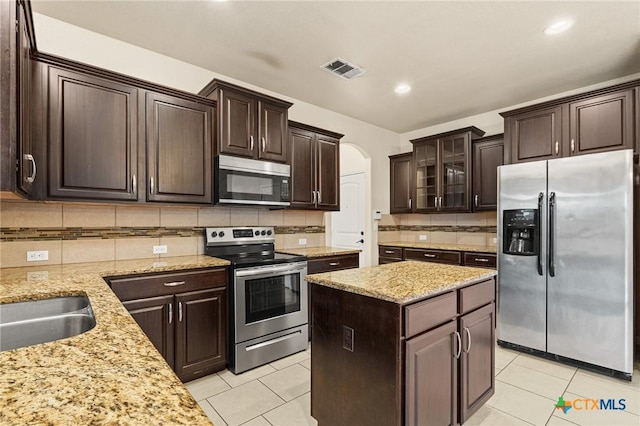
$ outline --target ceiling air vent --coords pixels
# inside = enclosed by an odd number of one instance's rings
[[[323,65],[322,68],[344,79],[350,80],[366,72],[365,70],[361,68],[354,64],[350,63],[343,59],[340,58],[336,58]]]

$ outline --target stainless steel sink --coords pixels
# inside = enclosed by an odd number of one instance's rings
[[[87,296],[69,296],[41,300],[20,302],[4,304],[0,304],[0,351],[4,351],[57,340],[81,334],[95,327],[96,323],[94,313],[89,300]]]

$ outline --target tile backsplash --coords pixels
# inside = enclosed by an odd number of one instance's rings
[[[441,214],[404,214],[384,215],[379,223],[378,238],[378,244],[396,242],[423,242],[430,243],[453,244],[496,247],[495,239],[497,234],[496,212],[482,212],[480,213]],[[421,236],[426,237],[426,240],[420,240]]]
[[[147,206],[104,205],[69,203],[51,203],[1,200],[0,205],[0,267],[36,266],[46,264],[57,264],[128,259],[202,254],[204,246],[203,226],[276,226],[276,237],[275,244],[277,249],[300,247],[299,239],[307,239],[306,247],[325,245],[324,212],[309,211],[254,209],[250,208]],[[50,260],[26,263],[26,251],[48,250]],[[167,245],[167,254],[152,254],[153,245]]]

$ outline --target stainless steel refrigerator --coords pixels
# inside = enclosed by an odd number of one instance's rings
[[[507,165],[498,168],[498,298],[497,333],[499,342],[548,353],[600,367],[612,374],[630,377],[633,370],[633,161],[631,149],[535,162]]]

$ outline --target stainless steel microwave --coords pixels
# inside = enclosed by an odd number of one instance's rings
[[[290,165],[220,155],[214,158],[214,183],[215,189],[214,193],[215,203],[226,204],[268,206],[290,206]]]

